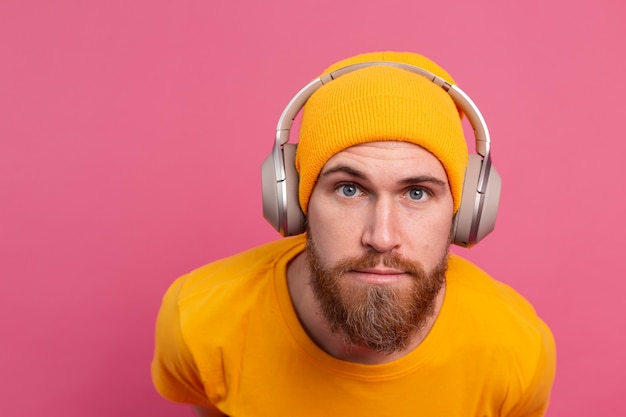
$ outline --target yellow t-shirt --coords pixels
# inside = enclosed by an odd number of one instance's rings
[[[341,361],[327,354],[311,341],[301,326],[291,304],[286,281],[286,264],[304,249],[305,241],[303,235],[276,241],[210,264],[178,279],[165,294],[157,322],[155,354],[152,365],[153,382],[161,395],[173,401],[216,407],[231,417],[382,416],[542,416],[547,407],[555,370],[555,346],[550,330],[537,316],[531,305],[511,288],[492,279],[477,267],[455,255],[450,257],[445,299],[440,314],[426,339],[411,353],[393,362],[377,365],[366,365]]]

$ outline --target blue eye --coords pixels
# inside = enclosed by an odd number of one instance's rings
[[[417,188],[416,189],[412,189],[408,191],[407,195],[411,200],[420,201],[426,198],[427,194],[426,194],[425,190]]]
[[[357,194],[359,189],[353,184],[346,184],[338,187],[338,191],[340,192],[342,196],[347,197],[353,197]]]

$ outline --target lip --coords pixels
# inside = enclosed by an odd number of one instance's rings
[[[391,284],[403,281],[408,278],[408,274],[404,271],[392,269],[388,269],[372,268],[373,269],[355,270],[349,271],[347,275],[358,281],[369,284]]]
[[[369,268],[367,269],[355,270],[352,272],[368,274],[381,275],[401,275],[405,273],[405,271],[393,269],[379,268]]]

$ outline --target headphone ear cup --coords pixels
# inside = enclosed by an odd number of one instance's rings
[[[480,242],[483,238],[494,230],[500,198],[502,181],[500,176],[493,165],[491,165],[488,180],[481,211],[476,236],[476,243]]]
[[[482,156],[470,153],[466,170],[460,206],[456,216],[455,225],[452,243],[464,247],[471,247],[480,241],[494,229],[498,206],[501,187],[501,179],[494,166],[491,166],[487,180],[487,186],[484,194],[478,193],[478,180],[483,161]]]
[[[478,178],[482,161],[481,156],[474,154],[470,154],[465,174],[460,206],[457,212],[455,222],[456,220],[453,242],[456,246],[469,247],[473,244],[470,240],[471,229],[473,222],[474,208],[476,204]]]
[[[293,144],[285,144],[281,150],[282,154],[286,179],[281,182],[276,176],[276,163],[282,163],[276,160],[274,151],[263,161],[261,168],[263,214],[266,220],[279,232],[284,236],[296,235],[305,232],[305,217],[300,208],[298,198],[299,177],[295,167],[295,157],[297,145]]]
[[[282,209],[281,199],[278,195],[280,186],[277,180],[275,170],[275,163],[274,152],[271,152],[263,162],[261,166],[262,192],[263,215],[273,228],[280,232],[280,217],[279,213]]]
[[[299,202],[299,176],[296,169],[295,162],[297,148],[297,144],[288,144],[283,145],[286,180],[285,178],[286,202],[286,206],[284,210],[286,217],[287,228],[284,233],[284,237],[304,233],[305,229],[305,216],[301,209]]]

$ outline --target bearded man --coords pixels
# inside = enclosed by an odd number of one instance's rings
[[[435,63],[415,53],[367,53],[336,63],[294,99],[283,114],[290,122],[305,101],[295,160],[270,158],[269,172],[296,169],[296,194],[284,197],[295,200],[302,212],[302,231],[285,220],[287,209],[279,207],[281,221],[269,220],[287,237],[210,264],[179,278],[168,290],[159,313],[152,373],[156,389],[168,400],[191,404],[199,416],[543,416],[547,410],[555,369],[555,347],[551,332],[523,297],[459,256],[448,254],[452,242],[470,247],[492,229],[495,213],[485,213],[487,226],[473,225],[488,202],[481,195],[499,193],[499,178],[483,149],[477,169],[469,156],[460,119],[470,106],[464,93],[458,93],[450,75]],[[279,125],[275,157],[285,144],[282,117]],[[477,196],[465,194],[464,182],[479,184]],[[471,233],[460,238],[467,210],[468,205]],[[473,125],[483,123],[481,117],[467,115]],[[477,137],[477,149],[490,141]],[[278,191],[284,180],[276,176]]]

